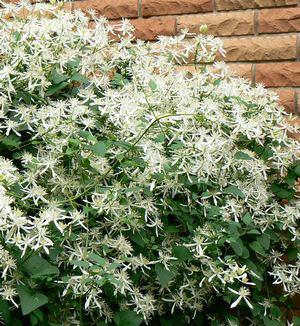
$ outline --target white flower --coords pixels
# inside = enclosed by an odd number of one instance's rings
[[[0,287],[0,295],[1,295],[3,299],[11,301],[18,309],[18,304],[14,301],[14,297],[18,295],[17,294],[16,289],[9,285],[2,285],[4,286]]]
[[[229,290],[234,293],[238,295],[240,295],[239,296],[236,301],[235,301],[231,304],[230,308],[233,308],[237,306],[242,299],[244,299],[247,304],[251,310],[253,307],[249,300],[248,301],[247,296],[251,295],[250,294],[250,290],[249,289],[245,287],[241,287],[238,292],[228,287]]]

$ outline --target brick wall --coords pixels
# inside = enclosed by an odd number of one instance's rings
[[[198,33],[200,24],[207,24],[211,34],[219,36],[224,40],[224,44],[227,54],[225,61],[229,62],[237,74],[250,79],[253,84],[257,82],[263,83],[267,87],[277,91],[287,111],[300,114],[300,0],[78,0],[72,3],[72,8],[86,10],[92,8],[100,15],[104,15],[113,21],[128,17],[136,28],[136,37],[153,42],[158,35],[177,35],[182,28],[188,28],[192,32]]]

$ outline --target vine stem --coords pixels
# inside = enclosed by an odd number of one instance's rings
[[[153,120],[137,139],[131,146],[124,154],[125,155],[126,155],[131,152],[138,143],[145,135],[151,128],[155,123],[160,121],[160,120],[168,117],[183,116],[194,116],[194,114],[183,113],[179,113],[177,114],[167,114],[159,117]],[[83,192],[67,199],[67,200],[60,201],[59,204],[67,203],[68,202],[72,202],[77,199],[86,194],[93,188],[111,172],[116,165],[117,165],[118,161],[115,161],[112,165],[104,174],[97,178],[95,182],[84,190]]]

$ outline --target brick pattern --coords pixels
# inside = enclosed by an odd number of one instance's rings
[[[212,0],[142,0],[142,15],[145,17],[163,15],[193,13],[198,13],[209,12],[213,10]]]
[[[297,0],[217,0],[215,1],[217,10],[236,10],[254,8],[276,7],[281,7],[292,6],[297,5]]]
[[[293,89],[288,89],[287,89],[276,88],[271,90],[274,90],[280,97],[280,104],[285,107],[286,111],[290,113],[295,113],[295,109],[296,103],[295,98],[296,100],[296,91]]]
[[[135,37],[139,39],[146,40],[154,41],[159,35],[172,36],[176,34],[176,17],[159,17],[161,18],[138,19],[134,19],[130,21],[134,26],[136,30]]]
[[[270,36],[249,37],[233,38],[235,37],[225,38],[224,41],[224,48],[226,51],[226,56],[225,61],[232,62],[257,61],[294,60],[297,58],[297,49],[296,47],[297,39],[296,35],[278,35],[270,37]],[[221,55],[219,58],[221,59]]]
[[[182,15],[177,18],[177,25],[178,31],[185,28],[188,28],[190,32],[199,33],[199,26],[202,24],[207,24],[209,33],[218,36],[245,35],[254,34],[254,11],[246,11],[244,12],[234,12],[230,13],[226,12],[218,13],[207,14],[187,15]]]
[[[73,2],[73,10],[77,10],[81,9],[83,11],[87,13],[88,9],[93,9],[98,16],[103,15],[110,19],[130,18],[134,17],[138,17],[138,4],[136,0],[113,0],[115,1],[107,0],[82,0]]]
[[[292,112],[300,115],[300,0],[112,0],[77,0],[63,4],[65,8],[69,10],[82,9],[88,16],[88,10],[93,9],[97,16],[103,15],[110,19],[112,24],[126,18],[130,19],[136,30],[134,37],[148,41],[155,41],[159,35],[175,36],[179,34],[182,29],[188,29],[192,33],[200,33],[199,28],[203,23],[208,25],[208,33],[222,38],[227,55],[225,59],[236,75],[249,79],[252,84],[261,83],[275,91],[279,94],[281,103],[288,112]],[[193,66],[192,58],[188,66],[177,68],[186,70],[192,73],[198,69]],[[4,0],[8,2],[15,2],[19,0]],[[225,60],[220,55],[217,60]],[[42,0],[30,0],[34,2]]]
[[[298,8],[284,8],[276,9],[262,10],[259,15],[259,33],[278,33],[295,32],[300,31],[300,7]]]
[[[230,68],[231,66],[232,71],[235,76],[239,76],[250,80],[252,81],[252,64],[246,63],[242,64],[238,63],[229,63]]]
[[[300,87],[300,62],[293,62],[289,63],[276,63],[256,64],[256,82],[262,83],[268,87]]]

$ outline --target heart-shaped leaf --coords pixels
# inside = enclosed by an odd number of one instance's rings
[[[37,255],[33,255],[23,263],[23,267],[27,272],[31,274],[35,277],[39,277],[53,275],[58,275],[59,273],[59,269],[55,266],[51,265],[48,261],[41,257]]]
[[[22,285],[18,285],[20,286],[17,286],[17,290],[20,300],[21,307],[23,316],[24,315],[26,315],[40,307],[48,303],[48,298],[44,295],[40,293],[37,292],[33,294],[32,295],[30,291],[26,286]]]
[[[142,323],[143,319],[142,317],[135,312],[133,311],[127,310],[123,310],[114,315],[114,319],[115,323],[119,326],[138,326]]]

